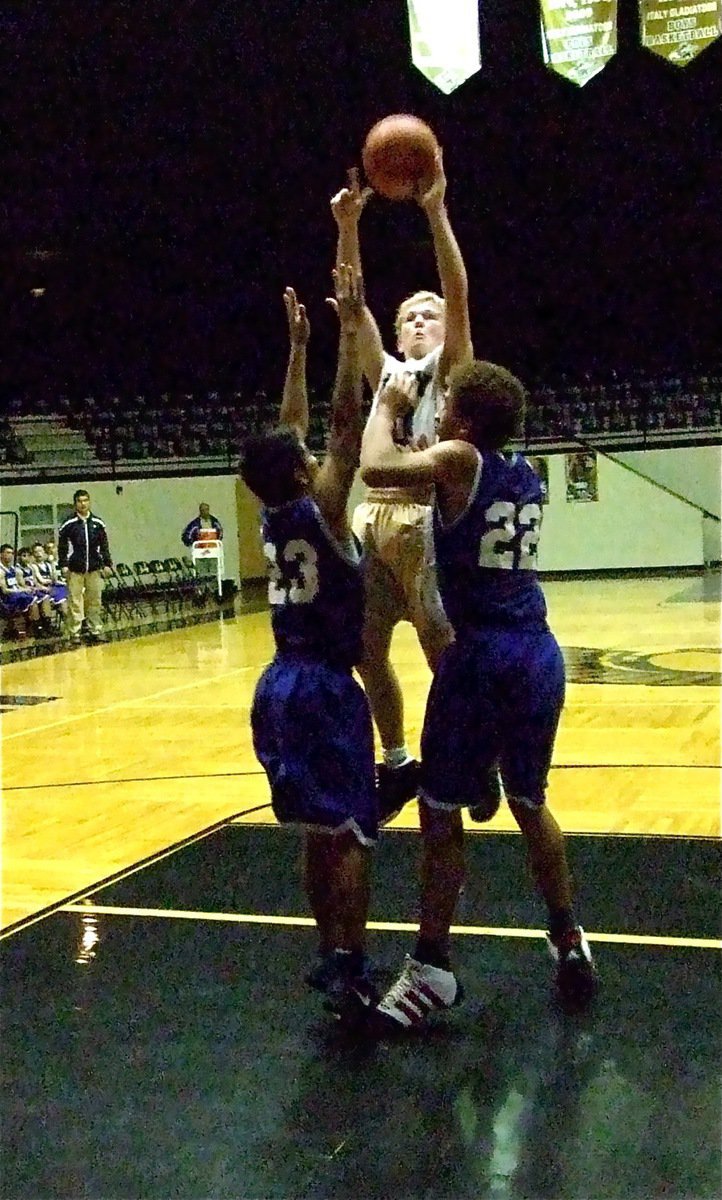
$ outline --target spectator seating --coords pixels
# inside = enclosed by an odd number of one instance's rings
[[[60,396],[43,406],[57,412],[72,429],[80,430],[103,464],[156,463],[161,470],[170,462],[207,460],[234,466],[245,436],[278,420],[278,396],[260,389],[251,394],[227,391],[124,395]],[[713,438],[722,434],[722,366],[708,371],[667,372],[655,377],[639,372],[625,379],[610,371],[606,377],[574,379],[567,377],[530,384],[525,444],[529,446],[540,441],[613,436],[632,442],[657,437],[660,441],[677,431],[691,437],[697,432]],[[309,393],[310,423],[308,441],[311,450],[322,453],[328,428],[330,386],[324,386],[317,395],[312,387]],[[12,418],[33,410],[33,397],[14,397],[8,406],[10,421],[4,422],[12,434]],[[7,430],[0,421],[0,457]]]
[[[582,384],[566,382],[556,387],[545,385],[531,389],[527,414],[526,443],[534,442],[540,439],[603,438],[608,435],[626,435],[631,441],[636,434],[646,436],[675,431],[690,433],[696,430],[722,431],[722,373],[683,376],[672,373],[656,380],[640,374],[629,380],[613,379],[598,383],[588,379]]]
[[[28,449],[23,440],[14,429],[8,419],[4,417],[0,419],[0,465],[25,465],[33,462],[33,455]]]

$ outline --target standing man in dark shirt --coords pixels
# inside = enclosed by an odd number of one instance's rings
[[[103,632],[101,599],[103,579],[109,575],[113,566],[105,523],[91,511],[89,492],[80,488],[73,495],[74,515],[66,520],[60,529],[58,539],[58,565],[68,585],[69,600],[68,635],[72,646],[80,646],[83,619],[87,624],[89,645],[108,641]]]

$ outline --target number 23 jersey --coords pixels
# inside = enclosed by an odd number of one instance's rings
[[[540,482],[529,463],[521,455],[492,452],[480,455],[474,483],[465,510],[452,522],[444,524],[437,505],[434,510],[434,538],[440,593],[445,610],[456,634],[493,625],[546,628],[546,602],[536,574],[537,556],[542,510],[542,492]]]
[[[263,510],[261,530],[269,573],[269,599],[273,632],[278,652],[298,654],[349,668],[353,667],[361,658],[364,593],[359,554],[353,535],[349,535],[349,543],[343,546],[331,533],[314,499],[309,495],[277,507]]]

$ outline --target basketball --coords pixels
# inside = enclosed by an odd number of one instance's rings
[[[410,199],[419,180],[433,174],[436,154],[439,148],[435,133],[422,119],[409,114],[392,114],[377,122],[370,130],[366,138],[362,153],[363,167],[370,184],[378,193],[392,200]]]

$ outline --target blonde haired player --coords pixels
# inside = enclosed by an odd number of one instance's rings
[[[411,757],[405,741],[403,699],[397,674],[389,658],[394,627],[404,618],[413,624],[430,669],[434,672],[443,651],[454,638],[441,604],[436,581],[431,532],[431,491],[428,486],[372,487],[353,515],[353,529],[364,548],[366,563],[366,611],[363,658],[359,667],[381,742],[384,762],[378,767],[379,796],[383,819],[388,819],[418,792],[418,763]],[[381,390],[392,376],[401,372],[414,374],[416,402],[411,418],[398,423],[395,440],[412,451],[434,444],[446,380],[451,368],[473,358],[465,265],[446,210],[446,180],[441,152],[437,153],[433,177],[420,182],[414,196],[429,222],[442,294],[427,290],[414,292],[399,305],[395,325],[398,357],[385,352],[378,324],[366,306],[360,343],[362,369],[374,393],[373,413]],[[360,272],[359,220],[372,189],[361,189],[356,168],[349,173],[348,185],[335,195],[330,203],[338,228],[337,264],[350,263]]]

